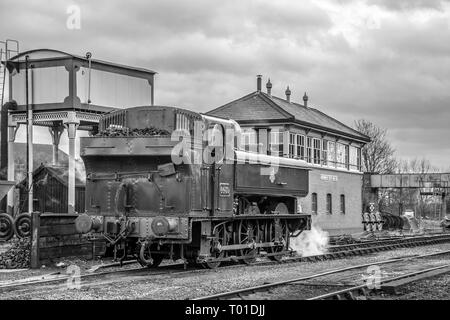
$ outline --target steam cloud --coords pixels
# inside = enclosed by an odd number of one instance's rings
[[[78,178],[84,183],[86,183],[86,173],[84,163],[81,159],[76,159],[75,164],[77,175]]]
[[[297,252],[300,256],[304,257],[308,256],[324,254],[327,250],[329,240],[329,236],[328,232],[324,231],[317,226],[313,225],[310,230],[304,231],[296,238],[291,238],[291,248]]]

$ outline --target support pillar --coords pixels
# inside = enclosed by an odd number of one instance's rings
[[[64,126],[56,125],[52,127],[49,127],[49,131],[52,138],[52,165],[58,165],[59,161],[58,153],[59,149],[58,148],[60,141],[61,136],[64,130]]]
[[[16,139],[16,133],[20,125],[16,124],[18,125],[8,126],[8,156],[7,173],[7,177],[8,181],[15,181],[14,147],[15,137]],[[14,195],[14,187],[7,193],[7,212],[13,216],[15,206]]]
[[[68,133],[69,147],[69,155],[68,176],[68,213],[70,214],[75,213],[75,146],[76,132],[79,125],[79,121],[76,117],[75,112],[69,114],[69,119],[64,123],[65,129],[66,127]]]
[[[30,107],[27,113],[27,139],[28,145],[27,152],[28,150],[27,161],[27,166],[28,170],[27,174],[28,202],[28,212],[31,214],[34,210],[34,194],[33,171],[34,171],[33,164],[34,163],[33,156],[33,112]]]

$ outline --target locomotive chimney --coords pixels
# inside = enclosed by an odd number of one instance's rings
[[[287,86],[287,88],[285,92],[286,98],[287,101],[290,102],[291,90],[290,91],[289,86]]]
[[[257,92],[261,92],[262,84],[262,75],[257,75]]]
[[[308,97],[305,91],[303,98],[305,108],[306,106],[307,108],[308,99]]]
[[[270,97],[271,95],[271,91],[272,85],[270,81],[270,78],[269,78],[267,83],[266,84],[267,93]]]

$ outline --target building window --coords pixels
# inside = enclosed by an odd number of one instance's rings
[[[357,169],[358,171],[362,171],[361,155],[361,148],[357,148]]]
[[[307,137],[307,162],[311,163],[312,161],[312,139],[311,137]]]
[[[328,150],[327,148],[328,156],[328,165],[335,166],[336,166],[336,157],[335,159],[336,153],[336,143],[333,141],[328,141]]]
[[[291,158],[295,158],[296,156],[296,143],[295,138],[296,138],[294,133],[290,133],[289,136],[289,157]]]
[[[345,145],[345,149],[344,160],[345,168],[349,169],[349,146],[347,145]]]
[[[326,210],[327,214],[332,214],[332,196],[329,192],[326,196]]]
[[[319,139],[314,138],[313,141],[313,156],[314,164],[320,164],[320,160],[321,146],[321,140]]]
[[[328,157],[328,141],[326,140],[322,140],[322,155],[321,160],[322,158],[322,163],[323,165],[327,165]]]
[[[336,143],[336,155],[337,167],[342,168],[346,168],[345,161],[346,146],[345,145],[340,143]]]
[[[317,214],[318,205],[317,200],[317,193],[312,193],[311,198],[311,209],[313,214]]]
[[[345,214],[345,196],[346,195],[342,194],[340,196],[340,212],[343,214]]]
[[[349,153],[349,161],[350,169],[356,170],[360,170],[360,148],[350,146]]]
[[[242,133],[242,141],[243,149],[248,152],[257,152],[257,138],[256,131],[253,129],[248,129]]]
[[[298,159],[305,160],[305,136],[303,135],[297,134],[296,137],[296,144],[297,152],[296,154]]]
[[[276,131],[271,131],[269,136],[270,138],[269,147],[270,155],[282,157],[283,155],[283,133],[282,131],[274,130]]]

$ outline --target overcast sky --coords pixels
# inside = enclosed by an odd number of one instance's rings
[[[22,49],[51,48],[81,55],[90,50],[95,58],[156,70],[155,104],[175,105],[198,111],[206,111],[238,98],[255,90],[255,74],[263,74],[264,84],[269,76],[273,85],[273,94],[283,97],[288,84],[292,91],[291,99],[300,102],[304,91],[308,92],[311,105],[349,125],[356,119],[365,118],[387,129],[398,156],[405,159],[426,156],[433,164],[448,170],[450,165],[450,5],[447,1],[427,0],[376,0],[358,1],[344,0],[292,1],[202,0],[176,1],[168,0],[132,1],[0,0],[0,38],[19,39]],[[77,4],[81,11],[81,29],[67,29],[67,7]],[[37,135],[35,142],[48,143],[50,139],[47,133],[41,130]],[[62,139],[63,149],[66,150],[66,139]]]

